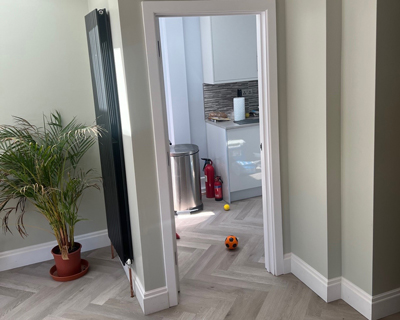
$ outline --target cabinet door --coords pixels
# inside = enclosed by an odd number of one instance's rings
[[[258,75],[257,70],[257,51],[256,28],[256,17],[253,15],[244,15],[238,16],[217,16],[211,17],[212,40],[214,67],[214,78],[215,82],[232,82],[257,79]]]
[[[260,135],[259,126],[251,126],[235,129],[227,130],[228,159],[229,167],[230,192],[239,191],[259,187],[262,185],[260,143]]]
[[[254,80],[258,80],[257,60],[256,17],[253,15],[236,15],[232,16],[223,16],[201,17],[201,34],[204,82],[209,84],[224,83]]]

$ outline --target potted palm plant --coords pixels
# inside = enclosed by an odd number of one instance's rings
[[[82,220],[78,213],[79,205],[85,190],[91,188],[99,189],[100,179],[95,177],[93,170],[84,170],[78,166],[82,158],[95,143],[97,138],[101,133],[101,129],[96,125],[87,126],[78,122],[75,118],[64,126],[60,112],[52,112],[48,118],[44,116],[43,127],[37,127],[21,117],[14,117],[16,125],[0,125],[0,212],[3,212],[2,223],[4,232],[11,232],[9,218],[13,212],[17,214],[16,227],[21,237],[26,237],[27,233],[24,223],[25,206],[27,202],[31,203],[47,220],[58,244],[52,251],[55,260],[58,277],[65,277],[77,274],[81,272],[80,244],[74,241],[74,235],[75,225]]]

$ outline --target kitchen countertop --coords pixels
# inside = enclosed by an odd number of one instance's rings
[[[254,123],[244,124],[240,125],[233,122],[232,120],[228,121],[215,122],[208,120],[206,120],[206,123],[212,125],[213,125],[226,130],[235,129],[246,127],[255,126],[259,126],[259,123]],[[254,118],[255,120],[255,117]]]

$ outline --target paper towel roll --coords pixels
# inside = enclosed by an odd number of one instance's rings
[[[245,98],[243,97],[237,97],[233,99],[234,117],[234,121],[240,121],[245,119]]]

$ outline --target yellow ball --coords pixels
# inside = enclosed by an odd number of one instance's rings
[[[249,118],[250,116],[249,112],[248,114],[247,112],[245,115],[246,118]]]
[[[224,208],[225,211],[229,211],[230,209],[230,208],[229,204],[225,204],[224,207]]]

